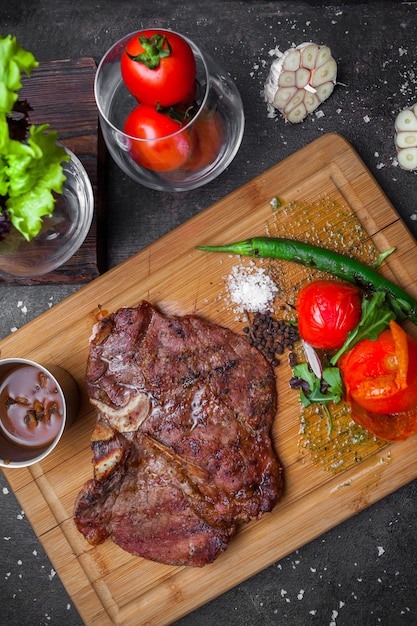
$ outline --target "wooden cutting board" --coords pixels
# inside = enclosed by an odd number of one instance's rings
[[[109,311],[147,299],[167,314],[197,313],[241,332],[242,324],[228,301],[225,279],[234,265],[251,263],[248,259],[197,252],[194,246],[205,243],[223,243],[256,235],[285,233],[304,239],[332,232],[368,255],[370,247],[383,251],[395,245],[396,251],[384,264],[384,272],[417,297],[417,286],[409,272],[417,263],[417,245],[351,146],[341,136],[329,133],[296,153],[93,282],[0,342],[1,357],[27,357],[45,364],[56,362],[72,373],[82,390],[82,405],[79,416],[49,459],[26,470],[5,470],[5,474],[55,568],[87,625],[163,625],[174,621],[252,575],[411,480],[417,476],[417,438],[372,449],[337,473],[317,462],[300,442],[300,419],[296,392],[289,389],[290,368],[282,364],[277,371],[279,406],[273,432],[274,441],[285,472],[285,492],[282,500],[270,514],[243,527],[215,563],[200,569],[159,565],[127,554],[109,541],[98,547],[89,546],[75,528],[71,518],[74,501],[82,484],[93,476],[89,441],[96,415],[88,403],[83,381],[90,333],[99,307]],[[281,268],[283,282],[300,280],[294,263]],[[284,200],[282,207],[272,210],[271,198],[278,196]],[[311,218],[299,218],[304,209]]]

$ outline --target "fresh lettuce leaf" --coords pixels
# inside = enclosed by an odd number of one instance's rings
[[[65,149],[57,144],[57,132],[44,133],[48,125],[37,126],[31,126],[27,143],[23,144],[15,141],[10,141],[10,153],[7,158],[8,165],[6,169],[9,179],[8,195],[6,206],[13,226],[22,233],[25,238],[29,240],[38,234],[42,223],[42,217],[53,213],[55,201],[52,191],[60,193],[65,179],[61,163],[69,159]]]
[[[17,92],[22,86],[20,72],[24,71],[29,77],[31,72],[38,64],[34,56],[19,45],[14,37],[8,36],[0,40],[0,195],[3,199],[3,206],[0,205],[0,212],[7,210],[11,223],[28,241],[38,234],[42,226],[42,217],[53,213],[55,202],[54,192],[60,195],[65,177],[61,163],[70,159],[64,148],[57,144],[57,132],[46,132],[50,125],[31,126],[24,142],[10,136],[10,128],[9,124],[18,96]]]
[[[21,77],[21,72],[24,71],[29,77],[32,70],[39,65],[33,54],[23,49],[18,43],[15,37],[8,35],[0,40],[0,112],[7,114],[11,113],[14,104],[18,97],[17,92],[22,88]]]

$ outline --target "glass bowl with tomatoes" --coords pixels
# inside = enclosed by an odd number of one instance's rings
[[[240,146],[244,130],[244,113],[241,97],[232,79],[210,56],[202,52],[192,41],[173,31],[162,29],[145,29],[128,35],[114,44],[103,57],[97,69],[94,88],[102,132],[108,151],[121,170],[137,182],[149,188],[164,191],[183,191],[197,188],[211,181],[225,170],[234,158]]]

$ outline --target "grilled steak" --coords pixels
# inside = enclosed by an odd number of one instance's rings
[[[172,317],[162,315],[146,301],[137,307],[120,309],[97,324],[91,339],[86,378],[90,401],[97,408],[97,422],[92,438],[94,477],[84,485],[75,503],[74,518],[77,528],[91,544],[97,545],[108,537],[128,552],[166,564],[200,566],[212,562],[227,545],[241,523],[257,518],[274,507],[282,488],[281,469],[271,445],[269,434],[276,407],[275,379],[272,370],[262,355],[242,337],[227,329],[196,316]]]

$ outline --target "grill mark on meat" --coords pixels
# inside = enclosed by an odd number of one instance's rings
[[[179,318],[163,316],[148,303],[144,302],[137,307],[120,309],[96,325],[91,339],[86,379],[90,400],[98,409],[98,420],[92,444],[96,480],[86,482],[75,504],[74,519],[78,528],[91,543],[96,544],[110,537],[121,547],[134,554],[164,563],[200,566],[213,561],[226,546],[241,522],[257,518],[271,510],[279,498],[282,488],[281,468],[273,450],[269,434],[276,408],[275,379],[271,368],[259,351],[248,345],[246,339],[227,329],[192,315]],[[147,410],[127,422],[117,419],[133,406],[140,395],[147,398]]]

